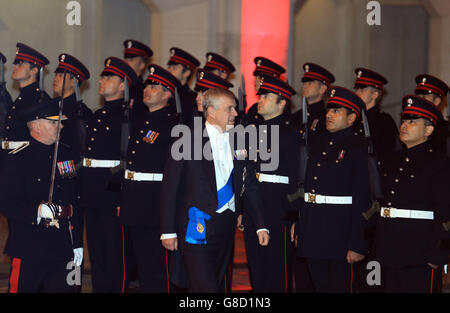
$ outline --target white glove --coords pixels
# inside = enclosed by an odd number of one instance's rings
[[[40,204],[38,208],[37,222],[39,225],[41,218],[46,218],[53,219],[56,214],[59,210],[58,206],[57,205],[44,203],[42,204]]]
[[[74,255],[74,260],[73,260],[76,266],[81,266],[83,259],[83,248],[75,248],[77,249],[73,249]]]

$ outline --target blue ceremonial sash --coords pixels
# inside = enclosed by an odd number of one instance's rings
[[[230,201],[234,194],[233,189],[233,179],[232,181],[233,175],[234,169],[233,169],[227,182],[217,193],[218,193],[218,206],[216,210],[217,211]]]
[[[207,214],[195,207],[190,207],[188,214],[189,221],[187,227],[186,235],[185,237],[185,241],[192,244],[207,244],[205,233],[206,235],[206,229],[205,220],[210,220],[211,216]]]

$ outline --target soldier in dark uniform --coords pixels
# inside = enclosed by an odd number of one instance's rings
[[[189,82],[191,78],[195,73],[196,69],[200,64],[200,63],[197,59],[187,52],[179,48],[173,47],[170,51],[171,56],[168,62],[168,71],[180,81],[181,87],[178,91],[181,103],[182,122],[187,125],[192,127],[193,123],[194,111],[196,107],[196,93],[189,88]],[[173,98],[171,105],[170,105],[172,114],[176,112],[176,106]]]
[[[302,96],[306,98],[307,112],[307,126],[302,126],[302,109],[296,112],[291,114],[291,126],[298,129],[302,135],[305,127],[308,129],[308,146],[311,144],[315,137],[326,129],[325,120],[326,110],[325,106],[326,94],[330,85],[335,79],[333,74],[321,66],[313,63],[305,63],[303,66],[304,74],[302,78]],[[297,257],[294,264],[294,268],[296,287],[296,292],[314,292],[314,287],[310,275],[308,267],[305,258]]]
[[[124,59],[127,64],[134,69],[138,78],[137,82],[130,88],[130,107],[139,110],[141,109],[146,110],[146,106],[142,103],[143,91],[145,87],[143,80],[143,76],[146,70],[147,64],[149,63],[149,59],[153,56],[153,52],[150,47],[140,42],[135,40],[130,39],[124,41],[123,44],[125,48],[124,55]]]
[[[65,96],[62,103],[63,107],[63,114],[69,118],[63,122],[64,127],[61,131],[60,140],[60,144],[66,146],[65,153],[69,153],[76,165],[75,168],[78,172],[81,166],[81,159],[85,148],[86,126],[87,122],[92,116],[92,112],[81,100],[77,98],[80,94],[79,89],[82,83],[90,78],[89,70],[77,59],[69,54],[63,53],[58,57],[59,63],[55,71],[55,75],[53,81],[53,91],[58,98]],[[84,226],[84,215],[79,204],[81,182],[79,177],[75,177],[76,193],[76,201],[71,205],[82,214],[77,215],[80,219],[79,224],[82,230]],[[77,291],[81,292],[81,287]],[[63,85],[64,87],[64,94],[63,96]]]
[[[303,65],[304,73],[302,80],[302,97],[306,98],[308,113],[307,125],[309,134],[308,133],[309,142],[312,142],[316,134],[325,131],[326,127],[325,117],[326,115],[326,108],[325,103],[327,92],[330,86],[335,80],[335,78],[333,74],[321,66],[313,63],[306,63]],[[302,124],[302,109],[292,114],[291,115],[291,122],[294,127],[301,128]]]
[[[29,133],[26,125],[18,116],[23,109],[30,105],[35,105],[38,101],[51,99],[46,92],[39,89],[40,72],[49,62],[47,58],[35,50],[21,43],[17,43],[16,57],[13,63],[12,79],[18,83],[20,88],[20,93],[17,98],[7,110],[3,134],[2,149],[6,154],[10,149],[15,149],[25,144],[29,141]]]
[[[364,221],[362,214],[370,204],[367,153],[366,146],[360,137],[354,132],[353,125],[358,122],[365,103],[351,91],[341,87],[332,87],[329,94],[326,118],[326,126],[327,132],[323,132],[312,144],[308,161],[306,174],[304,204],[301,208],[298,225],[298,254],[306,259],[316,292],[352,292],[353,264],[362,260],[367,252],[367,244],[362,236]]]
[[[127,168],[124,175],[123,189],[120,210],[120,222],[129,227],[129,233],[133,245],[132,250],[136,259],[141,289],[145,292],[169,292],[168,261],[168,255],[161,245],[160,240],[160,228],[159,199],[165,161],[170,148],[172,127],[177,123],[176,116],[169,112],[169,101],[173,96],[176,88],[180,87],[179,81],[166,70],[152,63],[149,67],[149,74],[145,83],[143,101],[149,110],[138,115],[132,113],[131,126],[131,134],[128,147],[127,162]]]
[[[400,149],[400,143],[398,137],[397,125],[389,114],[380,111],[379,105],[384,91],[383,87],[387,84],[387,79],[378,73],[365,68],[355,68],[356,78],[354,84],[355,93],[364,101],[365,105],[367,121],[369,126],[371,143],[374,151],[374,155],[380,166],[393,155],[396,150]],[[373,247],[375,236],[375,229],[377,214],[373,214],[369,219],[366,225],[365,237],[368,241],[369,247],[369,255],[365,258],[363,262],[358,263],[355,268],[355,286],[359,291],[364,292],[380,291],[380,286],[369,286],[365,280],[370,270],[367,269],[367,264],[373,260]],[[364,127],[362,120],[360,124],[356,126],[356,132],[360,134],[362,138],[365,138]]]
[[[385,159],[390,158],[393,153],[399,148],[398,141],[398,132],[397,127],[392,117],[387,113],[381,112],[378,103],[380,102],[383,95],[383,88],[387,81],[383,76],[371,70],[363,68],[358,68],[354,70],[357,76],[354,85],[355,93],[364,101],[366,108],[366,113],[371,135],[371,139],[373,143],[374,149],[377,158],[382,164]],[[364,137],[364,130],[361,122],[359,129],[356,130]]]
[[[65,74],[63,112],[68,118],[64,123],[64,128],[61,132],[61,142],[73,151],[76,156],[74,161],[78,164],[81,160],[82,152],[84,148],[85,134],[86,123],[92,116],[92,111],[83,103],[81,99],[78,99],[75,90],[80,88],[81,84],[89,79],[90,75],[88,69],[76,58],[66,53],[59,55],[59,63],[56,69],[53,84],[53,90],[56,96],[61,97],[63,92],[64,72]]]
[[[120,184],[124,172],[116,170],[120,164],[121,154],[121,139],[122,125],[127,104],[124,100],[124,90],[136,82],[137,77],[133,69],[123,61],[117,58],[110,57],[105,60],[105,67],[101,74],[99,94],[105,98],[104,106],[96,111],[88,124],[87,135],[87,148],[83,159],[81,175],[82,180],[81,197],[81,203],[86,215],[86,223],[87,239],[92,272],[92,284],[94,292],[121,292],[124,287],[123,255],[122,238],[123,230],[119,224],[116,208],[119,204]]]
[[[298,132],[291,128],[284,112],[289,109],[290,98],[295,94],[295,90],[285,82],[274,77],[267,76],[260,80],[261,85],[258,91],[259,99],[257,106],[258,112],[264,119],[259,125],[260,140],[264,140],[267,144],[259,144],[259,152],[263,149],[275,152],[278,148],[278,164],[275,170],[264,171],[264,164],[268,160],[262,160],[259,153],[255,164],[258,171],[256,176],[260,186],[262,201],[261,211],[270,231],[270,243],[267,247],[259,246],[256,239],[256,231],[254,223],[244,207],[242,223],[244,227],[244,231],[247,255],[253,291],[258,292],[292,292],[292,268],[295,252],[295,245],[290,239],[290,231],[292,224],[296,222],[299,210],[288,199],[288,195],[296,193],[298,186],[298,167],[299,137]],[[273,131],[279,132],[276,138],[277,143],[272,142]],[[260,139],[263,132],[264,138]]]
[[[385,286],[387,292],[433,292],[434,280],[437,272],[449,259],[449,251],[440,250],[440,242],[444,236],[444,230],[441,223],[449,219],[450,213],[450,203],[449,198],[445,196],[450,189],[449,179],[450,172],[449,159],[435,150],[430,140],[441,117],[438,110],[431,102],[414,95],[408,95],[402,98],[403,109],[400,130],[400,140],[404,145],[403,150],[394,155],[384,169],[385,173],[383,177],[385,196],[377,224],[376,235],[376,255],[384,270]]]
[[[259,90],[261,77],[266,76],[271,76],[279,79],[281,75],[286,72],[285,68],[278,64],[264,57],[256,57],[254,60],[256,66],[253,74],[255,78],[254,82],[254,86],[256,93]],[[257,125],[260,120],[261,122],[262,118],[257,112],[257,103],[254,103],[249,109],[247,113],[247,124],[253,124]]]
[[[447,95],[449,92],[449,88],[447,84],[438,78],[428,74],[421,74],[416,77],[417,86],[415,90],[415,94],[420,96],[433,103],[437,107],[441,106],[445,99],[448,101]],[[447,157],[450,157],[447,145],[447,141],[450,134],[449,122],[442,118],[439,121],[432,139],[432,145],[437,151],[447,155]],[[446,113],[450,116],[450,112]]]
[[[77,224],[79,212],[71,207],[75,199],[75,192],[73,178],[75,167],[73,159],[62,158],[63,154],[58,153],[52,199],[49,203],[49,190],[51,179],[55,145],[57,139],[59,110],[58,99],[33,104],[21,112],[21,118],[27,123],[30,133],[29,143],[22,147],[14,150],[6,157],[7,166],[3,168],[0,174],[1,202],[1,213],[8,218],[9,230],[5,251],[11,258],[11,268],[8,292],[12,293],[61,292],[74,292],[74,286],[70,282],[69,275],[74,266],[68,266],[73,259],[78,267],[82,262],[83,255],[82,240],[82,228]],[[59,145],[59,153],[67,148],[63,145]]]
[[[6,57],[0,52],[0,107],[0,138],[3,138],[4,124],[6,116],[6,110],[11,106],[12,102],[11,96],[6,88],[6,83],[4,80],[4,65],[7,61]],[[0,167],[1,165],[1,159],[3,155],[4,154],[0,154]]]
[[[212,73],[220,77],[225,80],[229,80],[230,76],[234,71],[235,73],[235,68],[234,66],[229,60],[222,56],[216,53],[210,52],[209,51],[206,55],[207,61],[204,66],[203,69]]]

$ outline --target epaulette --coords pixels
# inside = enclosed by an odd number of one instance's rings
[[[30,142],[27,142],[17,148],[13,150],[12,150],[7,154],[15,154],[23,150],[29,146],[30,144]]]

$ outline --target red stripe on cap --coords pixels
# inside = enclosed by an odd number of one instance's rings
[[[359,77],[358,79],[357,77],[355,84],[365,84],[375,86],[381,88],[382,88],[383,84],[382,82],[374,79],[363,77]]]
[[[354,111],[357,115],[359,118],[361,110],[360,109],[357,105],[352,102],[340,97],[331,97],[328,101],[328,103],[334,103],[342,105],[349,108]]]
[[[444,97],[445,95],[444,91],[437,87],[433,85],[429,84],[424,84],[420,83],[419,85],[418,83],[416,90],[418,89],[421,90],[431,90],[431,91],[436,93]]]
[[[304,77],[307,77],[322,81],[325,81],[327,84],[328,86],[331,82],[330,79],[327,77],[318,73],[309,71],[310,72],[305,72]]]
[[[126,48],[125,50],[125,54],[134,54],[146,57],[149,54],[145,51],[137,48]]]
[[[228,73],[232,72],[230,71],[232,70],[221,63],[219,63],[214,61],[210,61],[205,64],[205,67],[210,67],[226,71]]]
[[[24,60],[30,62],[35,63],[37,63],[41,66],[39,67],[43,67],[45,66],[45,62],[31,55],[26,54],[22,53],[18,53],[17,55],[16,53],[16,59]]]
[[[21,265],[21,259],[17,258],[13,258],[12,263],[12,268],[10,276],[9,287],[9,293],[18,293],[18,288],[19,280]]]
[[[161,76],[154,74],[153,75],[149,75],[147,78],[147,80],[155,80],[162,83],[165,86],[170,89],[172,93],[174,93],[176,88],[177,87],[168,80]]]
[[[128,75],[123,72],[123,71],[118,68],[113,66],[109,66],[104,69],[104,71],[109,72],[110,72],[117,75],[123,79],[125,77],[126,77],[129,85],[129,87],[131,87],[132,81]]]
[[[191,68],[193,71],[196,68],[195,64],[194,64],[188,60],[182,57],[175,55],[173,55],[170,60],[171,61],[173,61],[184,64]]]
[[[433,117],[437,122],[438,118],[436,115],[429,111],[422,108],[411,105],[407,107],[407,110],[412,109],[414,109],[424,113],[428,114],[432,117]]]
[[[277,90],[278,90],[283,93],[290,96],[289,97],[293,96],[292,95],[292,93],[286,89],[283,88],[277,85],[271,84],[266,82],[262,82],[264,83],[261,86],[261,87],[268,86]]]
[[[228,89],[227,87],[218,83],[213,82],[205,79],[202,79],[196,83],[196,85],[205,87],[210,88],[217,88]]]
[[[290,97],[290,96],[283,93],[282,91],[275,88],[270,87],[266,85],[267,86],[261,86],[260,88],[264,89],[268,91],[276,93],[276,94],[281,93],[282,95],[283,96],[289,99]]]
[[[434,115],[428,112],[429,111],[419,110],[419,108],[413,107],[407,107],[409,108],[405,110],[401,113],[403,114],[407,114],[418,115],[424,117],[428,119],[431,119],[432,122],[435,126],[437,123],[437,119],[433,118]],[[422,113],[421,111],[422,111],[424,112]]]
[[[255,71],[261,71],[275,74],[279,76],[282,74],[278,71],[270,67],[264,66],[265,65],[261,65],[256,67]]]
[[[58,66],[58,68],[61,68],[66,69],[75,73],[76,74],[78,74],[82,79],[83,80],[87,79],[86,78],[83,72],[82,72],[77,68],[69,64],[64,62],[60,62]]]

